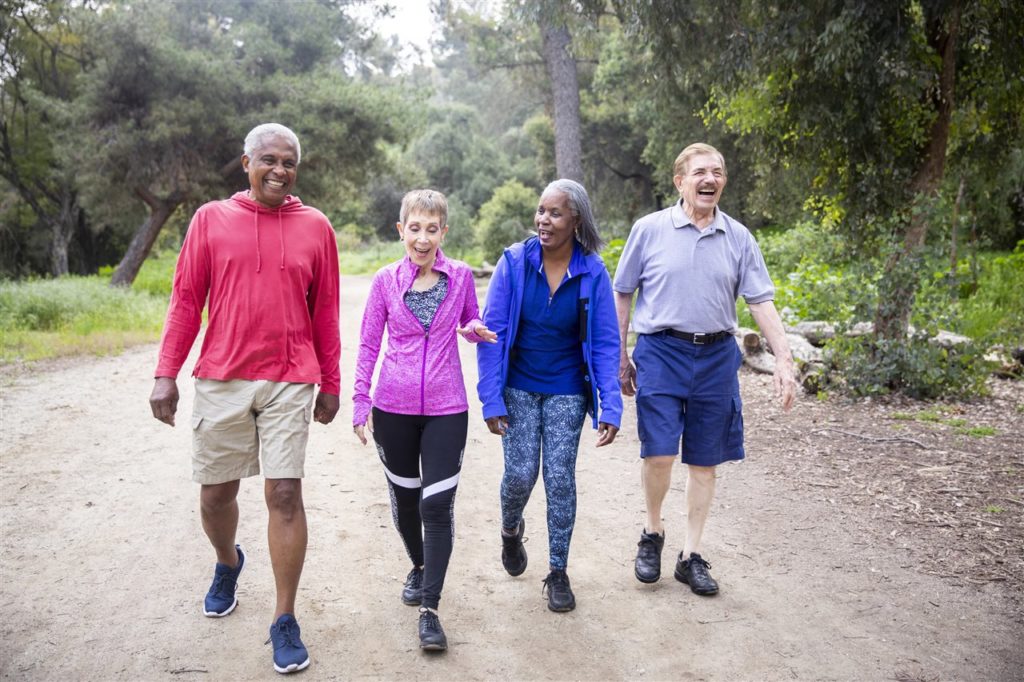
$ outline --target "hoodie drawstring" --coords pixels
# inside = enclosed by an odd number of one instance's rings
[[[258,274],[261,270],[261,256],[259,244],[259,230],[258,226],[259,220],[259,209],[253,211],[254,218],[255,240],[257,263],[256,271]]]
[[[280,270],[284,270],[285,266],[284,264],[285,256],[285,245],[283,237],[283,221],[281,208],[279,208],[277,212],[279,225],[280,247]]]
[[[283,236],[283,222],[282,209],[276,211],[278,219],[280,247],[280,263],[279,270],[285,270],[285,244]],[[256,273],[261,272],[261,253],[259,243],[259,216],[260,212],[258,209],[253,212],[254,218],[254,227],[256,243],[256,260],[257,264]]]

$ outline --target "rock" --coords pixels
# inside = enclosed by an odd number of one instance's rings
[[[791,332],[802,336],[813,345],[819,347],[835,336],[835,327],[830,323],[822,321],[801,321],[787,330]]]

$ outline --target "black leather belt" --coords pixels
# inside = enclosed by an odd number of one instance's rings
[[[672,329],[666,329],[656,333],[667,335],[698,345],[710,345],[732,337],[732,333],[728,331],[721,331],[709,333],[695,333],[683,332]]]

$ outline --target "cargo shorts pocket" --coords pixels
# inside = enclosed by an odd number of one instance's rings
[[[739,396],[732,397],[732,411],[729,430],[726,441],[726,448],[728,452],[735,452],[741,450],[743,446],[743,426],[742,401]]]

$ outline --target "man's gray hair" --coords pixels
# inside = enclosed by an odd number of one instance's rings
[[[245,137],[243,151],[245,155],[251,159],[254,155],[264,144],[268,138],[281,137],[285,139],[295,147],[297,163],[301,162],[301,147],[297,136],[292,130],[285,126],[277,123],[266,123],[255,126]]]
[[[555,191],[565,194],[572,214],[580,219],[576,235],[577,239],[587,254],[599,252],[604,246],[605,242],[599,235],[589,197],[584,187],[574,180],[562,178],[554,181],[547,185],[544,192]]]

